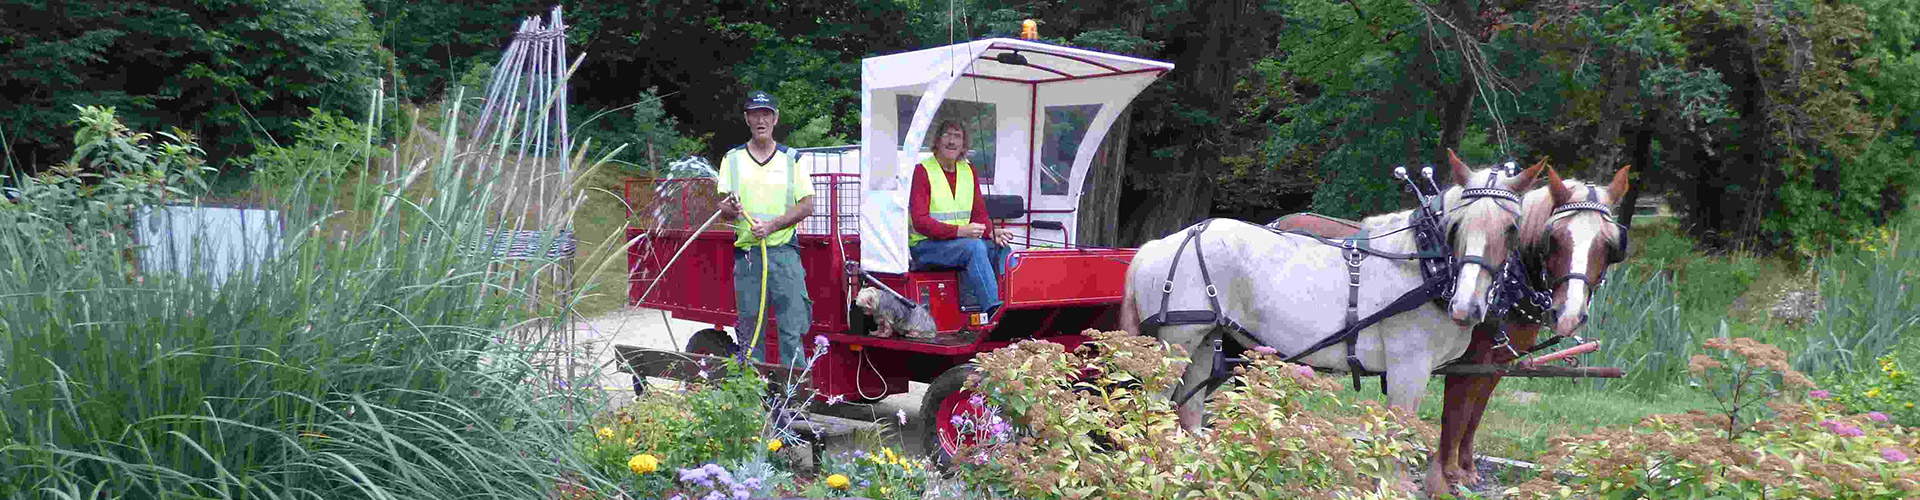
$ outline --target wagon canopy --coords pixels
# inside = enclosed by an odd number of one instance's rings
[[[864,59],[862,65],[862,148],[861,266],[870,272],[906,273],[909,261],[907,204],[914,166],[931,154],[925,140],[929,127],[949,117],[965,122],[972,136],[968,158],[988,195],[1017,195],[1024,198],[1027,216],[1006,221],[1010,228],[1031,238],[1034,246],[1057,246],[1076,243],[1077,212],[1084,179],[1111,124],[1142,89],[1174,67],[1168,63],[1015,39],[997,38]]]

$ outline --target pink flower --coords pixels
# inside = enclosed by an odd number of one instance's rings
[[[1808,397],[1815,399],[1827,399],[1831,397],[1830,391],[1824,390],[1813,390],[1808,393]]]
[[[1300,377],[1307,378],[1311,378],[1315,376],[1315,373],[1312,367],[1304,365],[1299,365],[1296,369]]]
[[[1269,346],[1260,346],[1254,347],[1254,350],[1262,353],[1269,354],[1276,354],[1277,350]]]
[[[1831,432],[1837,432],[1841,424],[1837,420],[1827,419],[1820,422],[1819,424],[1822,428]]]
[[[1881,448],[1882,457],[1889,462],[1896,463],[1906,462],[1909,458],[1905,453],[1898,449],[1889,447],[1889,448]]]
[[[1877,422],[1885,422],[1889,420],[1889,417],[1881,412],[1876,411],[1868,413],[1867,417],[1871,420]]]

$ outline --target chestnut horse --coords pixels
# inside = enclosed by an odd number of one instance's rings
[[[1612,216],[1629,188],[1629,166],[1619,169],[1607,187],[1562,178],[1549,166],[1547,186],[1527,193],[1522,202],[1523,216],[1515,246],[1528,273],[1532,290],[1551,289],[1553,299],[1544,310],[1525,310],[1529,304],[1519,304],[1521,310],[1507,316],[1505,327],[1512,349],[1495,346],[1502,326],[1495,321],[1475,326],[1472,344],[1463,362],[1478,364],[1508,363],[1516,360],[1516,355],[1533,349],[1544,321],[1553,321],[1553,332],[1571,336],[1587,323],[1589,302],[1594,289],[1601,285],[1610,266],[1626,258],[1628,236]],[[1447,376],[1445,382],[1440,440],[1428,475],[1427,488],[1430,494],[1450,490],[1454,484],[1476,485],[1481,480],[1474,466],[1473,440],[1490,397],[1501,377]]]

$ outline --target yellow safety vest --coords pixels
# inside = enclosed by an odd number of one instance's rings
[[[949,186],[945,174],[935,158],[929,157],[921,162],[919,166],[928,180],[929,194],[929,215],[938,221],[960,227],[970,223],[975,192],[975,179],[969,162],[962,158],[957,164],[954,186]],[[915,230],[910,235],[910,246],[928,238]]]
[[[765,165],[760,164],[751,157],[747,145],[743,144],[731,150],[723,157],[718,174],[720,183],[717,187],[720,193],[739,193],[743,212],[759,221],[768,221],[783,215],[793,203],[815,194],[810,181],[811,175],[797,160],[795,151],[784,145],[776,145],[775,152]],[[735,221],[736,247],[745,249],[756,246],[761,242],[751,232],[752,223],[743,216]],[[777,246],[793,241],[798,224],[771,233],[766,239],[766,246]]]

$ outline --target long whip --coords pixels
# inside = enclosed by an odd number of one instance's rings
[[[716,209],[712,216],[709,217],[680,247],[669,260],[666,265],[662,267],[662,275],[664,275],[665,270],[670,268],[691,244],[696,239],[697,235],[706,231],[717,219],[722,210]],[[638,302],[643,301],[662,280],[656,277],[653,284],[635,301]]]

